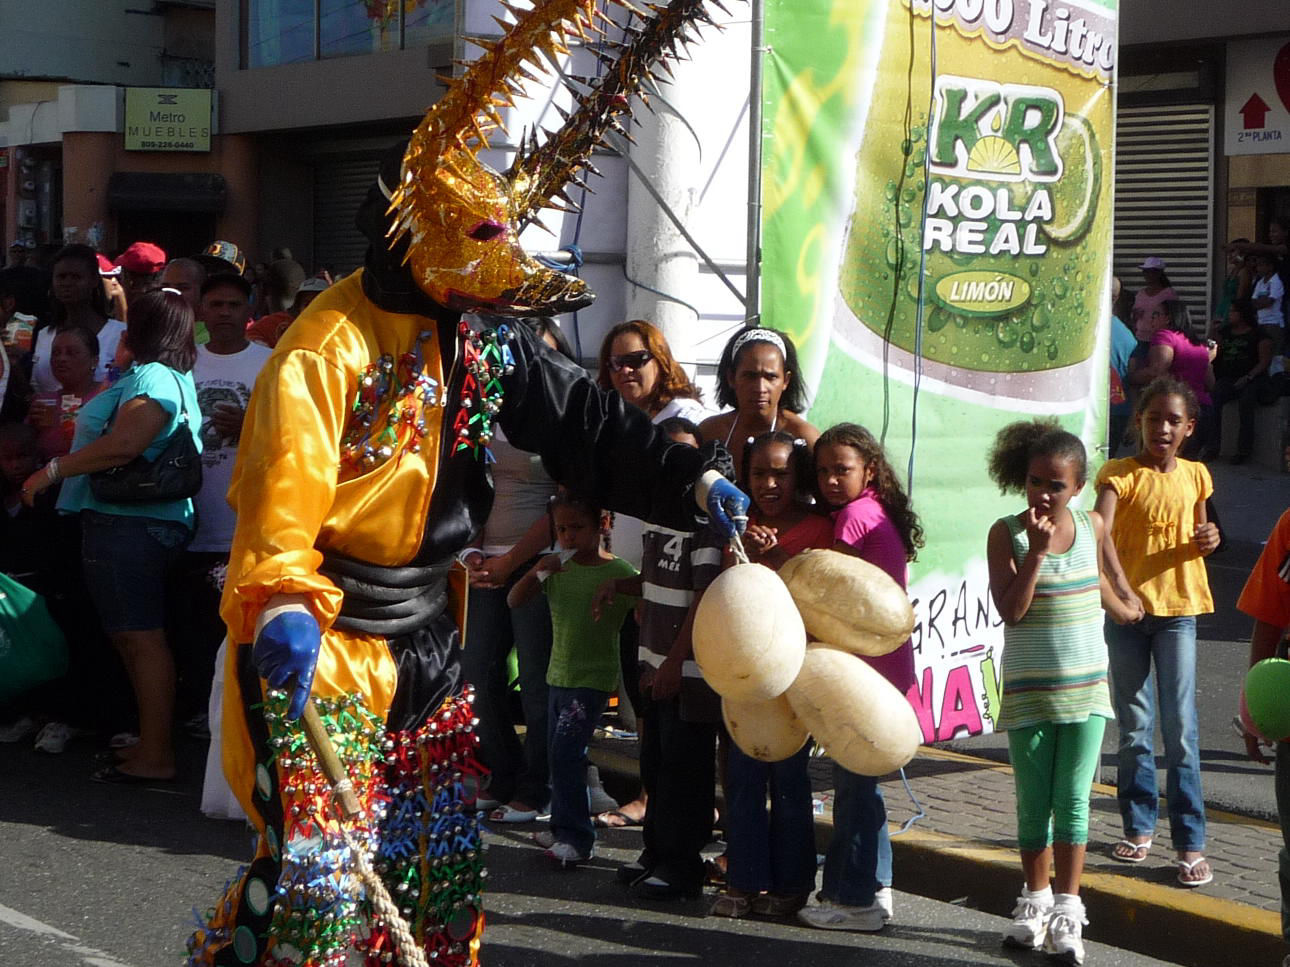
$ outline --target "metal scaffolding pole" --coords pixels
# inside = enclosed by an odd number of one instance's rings
[[[748,197],[745,308],[745,324],[756,325],[760,317],[760,276],[762,195],[761,176],[762,154],[762,106],[763,60],[765,53],[763,0],[751,0],[751,59],[749,107]]]

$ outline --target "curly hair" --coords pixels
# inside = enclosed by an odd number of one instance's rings
[[[702,400],[702,394],[673,356],[666,339],[660,330],[648,321],[636,319],[623,322],[612,327],[603,340],[600,348],[596,381],[601,388],[608,390],[613,388],[610,376],[610,358],[612,344],[618,336],[628,333],[638,336],[653,359],[658,364],[660,372],[651,403],[653,408],[660,408],[677,398]]]
[[[787,378],[779,403],[780,409],[799,414],[804,413],[808,405],[807,393],[801,379],[795,345],[786,333],[759,325],[758,330],[772,333],[782,341],[784,346],[784,368]],[[717,402],[724,408],[737,408],[737,397],[730,383],[737,370],[737,359],[734,352],[734,346],[748,330],[742,327],[733,333],[723,348],[717,371],[716,394]],[[773,345],[769,340],[750,338],[739,346],[739,356],[743,353],[746,347],[759,343]]]
[[[786,445],[789,449],[788,465],[793,470],[795,477],[794,499],[799,503],[808,504],[815,493],[814,484],[814,471],[811,448],[805,441],[781,430],[764,433],[749,439],[743,451],[740,480],[746,481],[750,480],[752,457],[758,452],[774,444]]]
[[[1162,376],[1155,379],[1140,392],[1134,409],[1135,415],[1140,416],[1144,413],[1151,400],[1159,396],[1176,395],[1182,399],[1189,418],[1194,420],[1198,418],[1200,413],[1200,405],[1193,389],[1186,383],[1170,376]]]
[[[1037,458],[1052,457],[1069,460],[1073,465],[1077,483],[1082,486],[1087,480],[1087,455],[1083,442],[1075,435],[1061,428],[1057,421],[1052,419],[1038,419],[1011,423],[1001,429],[997,435],[988,457],[988,467],[991,478],[999,485],[1001,493],[1025,493],[1030,461]]]
[[[911,562],[917,559],[917,550],[925,545],[924,532],[919,518],[912,508],[911,501],[900,484],[879,441],[865,427],[852,423],[840,423],[823,432],[815,444],[816,457],[826,446],[847,446],[855,450],[873,475],[870,485],[877,494],[880,502],[899,533],[906,552],[906,559]]]

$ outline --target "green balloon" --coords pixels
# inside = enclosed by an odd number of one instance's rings
[[[1290,661],[1277,658],[1269,658],[1256,663],[1248,672],[1245,686],[1246,700],[1251,719],[1260,732],[1270,740],[1279,741],[1290,739]]]

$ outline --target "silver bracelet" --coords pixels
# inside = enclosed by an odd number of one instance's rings
[[[59,460],[57,456],[50,460],[46,466],[46,472],[48,480],[51,485],[58,482],[62,476],[59,466]]]

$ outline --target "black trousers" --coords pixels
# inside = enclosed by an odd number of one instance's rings
[[[640,767],[642,780],[649,797],[643,832],[645,851],[642,863],[656,875],[675,886],[699,889],[704,879],[702,849],[711,839],[715,801],[715,767],[716,723],[687,722],[681,718],[679,696],[664,701],[642,698],[645,727],[642,731]]]

